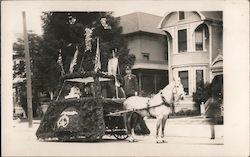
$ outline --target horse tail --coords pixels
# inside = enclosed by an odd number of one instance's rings
[[[130,116],[129,123],[130,121],[130,125],[131,127],[129,128],[134,128],[134,131],[136,135],[149,135],[150,133],[150,131],[147,126],[145,121],[141,115],[136,112],[132,112]]]

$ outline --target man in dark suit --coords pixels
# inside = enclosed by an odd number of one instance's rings
[[[126,69],[126,76],[124,78],[124,85],[125,93],[127,98],[131,96],[135,96],[138,95],[138,81],[136,76],[132,74],[131,68],[128,66]]]

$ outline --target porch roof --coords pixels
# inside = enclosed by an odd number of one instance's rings
[[[159,70],[168,70],[168,65],[167,63],[159,62],[137,62],[133,65],[132,69],[144,69]]]

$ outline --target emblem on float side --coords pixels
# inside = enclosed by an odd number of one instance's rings
[[[64,111],[61,113],[61,117],[60,117],[57,122],[57,126],[58,128],[63,127],[64,128],[68,126],[69,122],[69,116],[77,115],[78,113],[75,111]]]

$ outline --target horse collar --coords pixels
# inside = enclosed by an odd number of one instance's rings
[[[160,94],[164,105],[168,107],[170,107],[170,105],[166,100],[166,99],[163,95],[162,91],[161,90]]]

